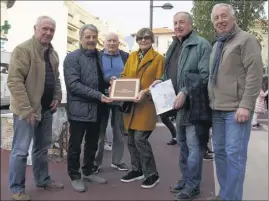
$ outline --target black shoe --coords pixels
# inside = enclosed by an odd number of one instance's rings
[[[122,183],[123,182],[132,182],[132,181],[144,179],[144,176],[142,172],[135,171],[131,171],[126,175],[121,178]]]
[[[167,143],[167,145],[176,145],[177,143],[177,141],[176,140],[172,138],[170,142]]]
[[[182,180],[178,181],[175,185],[170,186],[170,192],[177,193],[181,192],[179,191],[183,189],[184,189],[185,185],[185,182]]]
[[[97,174],[99,171],[100,167],[95,165],[94,165],[92,169],[94,174]]]
[[[141,185],[142,188],[153,188],[159,181],[159,176],[157,175],[153,175],[148,177],[143,181],[143,183]]]
[[[260,124],[258,123],[254,125],[251,125],[253,126],[251,127],[256,129],[260,127]]]
[[[177,195],[176,193],[175,200],[192,200],[196,198],[198,194],[199,195],[200,194],[200,190],[198,188],[194,189],[190,190],[192,189],[187,189],[186,188],[182,189]]]
[[[210,154],[207,152],[206,151],[203,157],[203,160],[213,160],[213,158],[214,158],[212,154]]]

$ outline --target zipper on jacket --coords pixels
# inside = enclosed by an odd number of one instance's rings
[[[112,56],[110,56],[111,60],[111,69],[113,68],[112,65],[113,67]]]

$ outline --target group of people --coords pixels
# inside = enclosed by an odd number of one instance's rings
[[[86,191],[84,181],[92,181],[103,184],[107,183],[106,179],[99,177],[97,173],[102,162],[106,129],[110,113],[113,132],[113,149],[111,167],[126,171],[129,169],[123,161],[124,143],[124,132],[128,133],[128,148],[131,159],[131,170],[120,179],[123,183],[142,179],[141,188],[153,188],[160,180],[149,138],[156,126],[157,116],[149,89],[166,80],[171,79],[176,95],[172,112],[176,117],[176,136],[179,147],[179,163],[182,177],[169,190],[175,194],[175,200],[191,200],[200,194],[200,187],[202,176],[203,157],[207,147],[211,126],[216,169],[220,190],[212,200],[242,200],[243,187],[247,157],[247,151],[251,128],[251,122],[256,100],[261,89],[263,70],[260,44],[254,36],[244,31],[237,25],[234,10],[229,4],[216,4],[212,10],[211,19],[218,39],[213,47],[207,40],[199,36],[194,29],[191,15],[186,12],[175,13],[173,20],[175,37],[167,52],[165,57],[153,49],[154,33],[148,28],[142,28],[136,34],[136,40],[140,49],[129,54],[119,49],[119,37],[114,33],[108,33],[105,39],[105,48],[101,52],[96,49],[98,38],[98,29],[93,24],[84,24],[79,31],[80,48],[66,55],[64,62],[64,76],[67,93],[67,112],[70,125],[70,134],[67,161],[68,174],[74,189],[79,192]],[[56,26],[55,21],[47,16],[40,16],[34,27],[34,36],[14,49],[9,66],[8,84],[11,94],[10,110],[14,113],[14,136],[12,150],[10,157],[10,189],[15,200],[31,200],[25,189],[25,181],[26,161],[31,140],[33,137],[33,148],[32,155],[34,176],[37,187],[49,190],[62,189],[63,185],[54,181],[49,175],[47,153],[51,144],[52,116],[61,100],[62,95],[58,68],[59,62],[58,55],[51,44]],[[112,80],[121,78],[140,78],[140,92],[133,102],[114,101],[108,96]],[[84,143],[83,166],[80,165],[80,156],[83,139]],[[166,118],[171,115],[167,114],[161,117]]]

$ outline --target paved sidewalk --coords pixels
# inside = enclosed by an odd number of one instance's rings
[[[110,168],[111,158],[111,152],[107,151],[105,152],[104,165],[101,170],[100,175],[108,179],[108,184],[104,185],[101,185],[89,183],[87,192],[83,193],[77,193],[72,189],[66,168],[66,162],[50,164],[50,168],[53,180],[64,182],[65,189],[61,191],[52,191],[37,190],[33,181],[31,167],[27,167],[27,173],[26,186],[28,191],[32,197],[33,200],[174,200],[174,194],[169,192],[169,186],[177,181],[180,177],[180,173],[178,165],[178,146],[169,146],[165,144],[172,138],[165,127],[158,127],[156,129],[150,138],[155,156],[158,170],[160,175],[160,182],[154,189],[144,189],[140,188],[141,182],[138,181],[127,184],[120,183],[120,179],[125,173]],[[203,172],[203,178],[201,186],[201,193],[197,200],[206,200],[207,197],[211,197],[214,193],[214,182],[212,161],[204,161]],[[8,187],[8,178],[9,170],[8,166],[9,160],[9,152],[1,150],[1,200],[10,200],[10,193]],[[125,160],[129,167],[130,165],[130,156],[126,147],[125,154]]]

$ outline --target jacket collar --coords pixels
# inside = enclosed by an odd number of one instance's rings
[[[108,51],[104,49],[102,52],[104,54],[110,56],[115,56],[115,57],[120,55],[120,51],[119,50],[114,54],[112,55],[107,52]]]
[[[196,45],[198,44],[198,36],[197,35],[193,30],[189,37],[185,40],[184,39],[183,46]]]
[[[156,53],[153,48],[154,47],[151,47],[144,56],[140,63],[139,62],[139,66],[138,69],[145,65],[147,63],[151,61],[155,58],[156,54]],[[137,57],[138,59],[138,54],[141,50],[139,49],[137,52]]]
[[[49,48],[51,52],[53,49],[54,49],[51,43],[49,43],[48,47],[45,46],[40,43],[34,35],[33,34],[32,38],[34,45],[38,50],[44,52]]]

